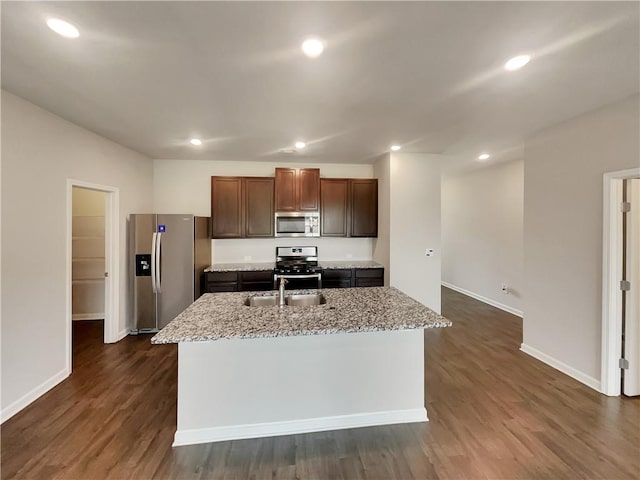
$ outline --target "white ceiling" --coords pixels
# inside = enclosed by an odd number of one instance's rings
[[[522,139],[533,131],[636,93],[639,88],[639,2],[310,2],[2,2],[2,87],[82,126],[151,157],[168,159],[291,160],[277,151],[303,138],[310,146],[294,160],[357,163],[370,161],[397,142],[405,152],[443,153],[454,156],[459,164],[472,163],[481,151],[491,152],[493,162],[521,156]],[[77,26],[82,35],[74,41],[60,37],[45,26],[47,17],[63,17]],[[314,60],[305,58],[298,47],[308,34],[323,36],[327,45],[324,55]],[[524,51],[535,54],[531,63],[518,72],[506,72],[501,67],[509,57]],[[204,145],[196,149],[187,143],[192,136],[203,138]]]

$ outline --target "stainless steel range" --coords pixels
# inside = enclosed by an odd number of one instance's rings
[[[321,269],[318,265],[318,246],[305,246],[303,247],[276,247],[276,262],[274,272],[274,288],[278,288],[278,283],[281,278],[287,279],[287,289],[318,289],[322,287],[322,276]]]

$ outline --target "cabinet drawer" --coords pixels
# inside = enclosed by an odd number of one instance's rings
[[[206,289],[205,293],[233,292],[235,292],[238,290],[236,282],[216,282],[212,283],[206,283]]]
[[[351,279],[352,275],[352,269],[325,269],[322,273],[323,283],[325,280],[342,279]]]
[[[206,282],[236,282],[238,278],[238,272],[206,272]]]
[[[248,271],[240,272],[240,278],[242,282],[273,282],[273,270],[268,270],[266,271]]]
[[[355,269],[355,278],[384,278],[384,268],[371,268],[369,269]]]
[[[327,280],[323,279],[322,286],[324,288],[350,288],[351,286],[351,279],[339,279]]]
[[[355,282],[355,286],[358,287],[382,287],[384,282],[383,278],[374,278],[368,277],[370,278],[356,278]]]

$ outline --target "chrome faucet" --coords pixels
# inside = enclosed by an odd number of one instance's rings
[[[285,286],[288,282],[285,278],[281,277],[280,276],[279,291],[279,306],[281,307],[285,306]]]

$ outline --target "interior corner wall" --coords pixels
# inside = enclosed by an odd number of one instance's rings
[[[441,312],[441,156],[428,154],[391,153],[389,171],[389,247],[390,285],[396,287],[436,312]],[[434,255],[430,257],[425,256],[426,249],[434,249]]]
[[[487,165],[472,171],[444,177],[442,184],[442,282],[481,300],[521,316],[522,312],[523,284],[523,225],[524,161],[520,159],[494,165]],[[508,294],[501,292],[503,282],[508,285]]]
[[[566,371],[590,385],[599,385],[601,375],[603,192],[603,173],[634,168],[640,166],[640,123],[639,96],[632,97],[543,130],[525,140],[524,155],[524,275],[524,309],[523,349],[564,367]]]
[[[67,178],[119,188],[120,194],[120,298],[127,299],[128,283],[127,254],[127,215],[152,210],[152,161],[146,157],[64,120],[6,91],[2,91],[1,119],[2,189],[2,232],[1,353],[1,414],[4,421],[68,375],[66,359],[67,303]],[[126,331],[130,305],[122,300],[119,313],[120,331]]]
[[[384,286],[390,285],[390,234],[389,230],[390,220],[390,154],[385,154],[378,159],[374,165],[374,177],[378,179],[378,235],[373,244],[373,260],[384,266]]]

